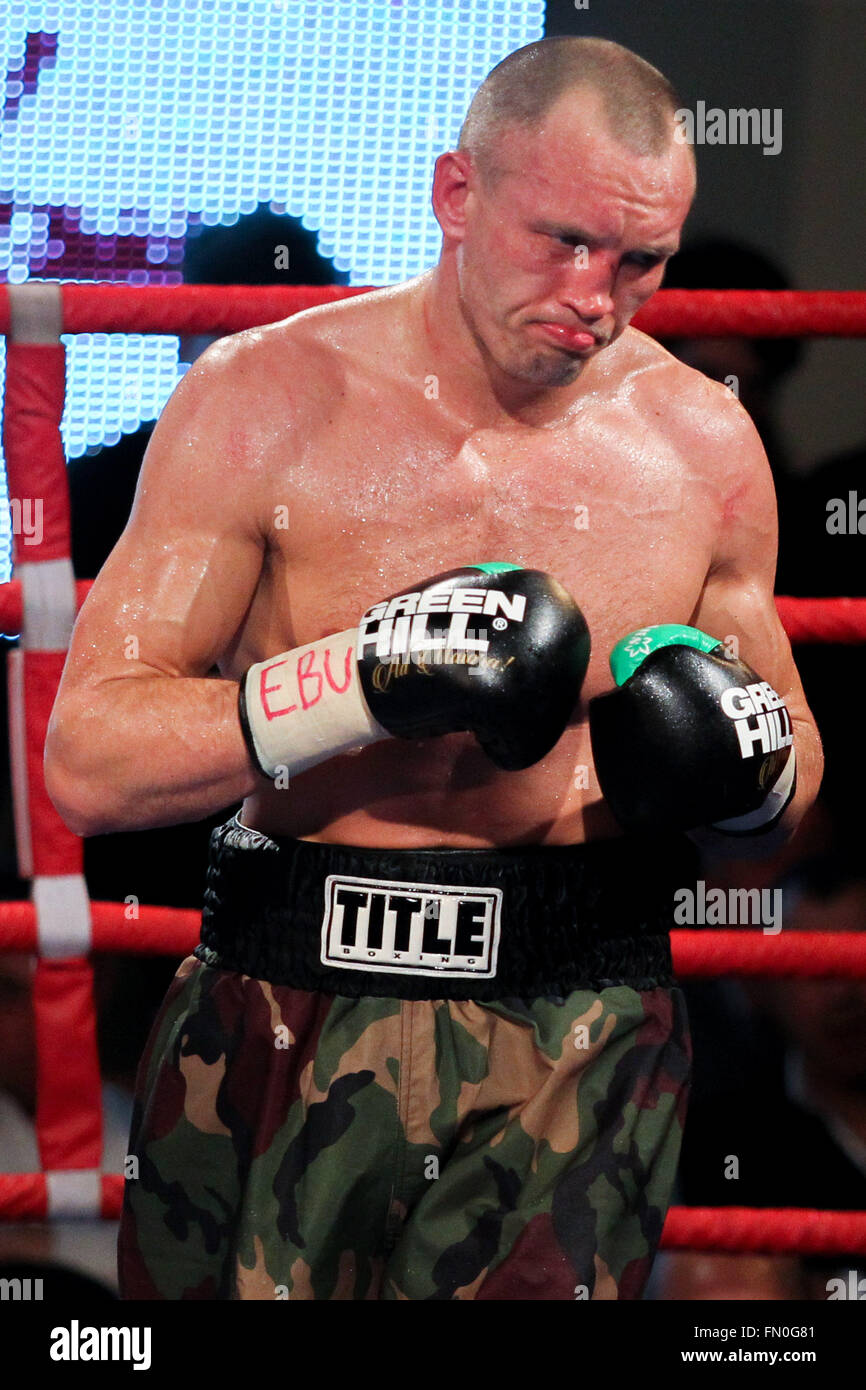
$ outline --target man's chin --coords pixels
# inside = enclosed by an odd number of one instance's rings
[[[580,374],[586,365],[586,359],[574,359],[561,354],[554,359],[544,354],[540,354],[521,364],[520,369],[508,373],[529,385],[554,388],[566,386],[572,383]]]

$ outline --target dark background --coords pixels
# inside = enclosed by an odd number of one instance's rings
[[[866,64],[866,5],[860,0],[629,0],[591,0],[587,10],[576,10],[572,0],[547,0],[547,33],[605,37],[627,45],[659,68],[673,82],[688,110],[703,100],[708,108],[782,108],[783,143],[780,154],[764,156],[759,147],[698,146],[698,194],[686,235],[722,234],[750,243],[779,262],[799,289],[862,289],[866,216],[864,68]],[[866,341],[829,341],[811,343],[803,369],[784,389],[781,414],[787,445],[797,467],[808,468],[818,458],[861,443],[866,433],[866,405],[861,384],[866,376]]]

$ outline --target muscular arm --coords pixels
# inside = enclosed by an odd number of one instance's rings
[[[725,388],[713,386],[712,391],[718,409],[707,437],[714,441],[708,463],[723,483],[722,513],[713,556],[697,606],[689,624],[721,640],[736,638],[738,648],[731,648],[784,698],[792,721],[797,762],[797,790],[775,830],[756,838],[750,850],[769,854],[778,850],[791,836],[817,794],[823,771],[823,754],[819,734],[807,703],[788,640],[777,613],[773,595],[778,541],[776,501],[771,471],[761,441],[750,419]],[[707,852],[743,856],[748,852],[745,841],[730,842],[710,829],[696,836]]]
[[[206,675],[238,630],[257,585],[265,547],[264,523],[257,514],[261,452],[255,425],[255,344],[233,339],[210,349],[181,381],[164,410],[146,454],[129,523],[90,592],[76,624],[46,739],[45,773],[48,792],[70,829],[85,835],[197,820],[248,795],[257,784],[237,719],[237,684]]]

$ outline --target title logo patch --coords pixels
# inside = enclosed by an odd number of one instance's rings
[[[331,967],[449,977],[457,976],[492,977],[496,971],[503,894],[501,889],[410,883],[329,874],[325,884],[325,906],[321,937],[321,962]]]

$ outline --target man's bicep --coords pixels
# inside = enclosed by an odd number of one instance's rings
[[[690,620],[691,624],[724,642],[730,654],[739,656],[782,695],[802,698],[802,690],[786,634],[779,619],[774,597],[778,533],[775,491],[769,464],[755,428],[738,408],[738,418],[727,444],[729,467],[720,459],[720,474],[725,480],[712,559],[699,599]]]
[[[252,451],[246,458],[242,452],[245,441],[230,408],[231,386],[219,370],[181,383],[167,405],[149,443],[128,524],[96,580],[77,622],[70,649],[69,678],[86,684],[149,672],[176,675],[205,675],[230,642],[246,613],[260,575],[265,543],[258,516]]]

